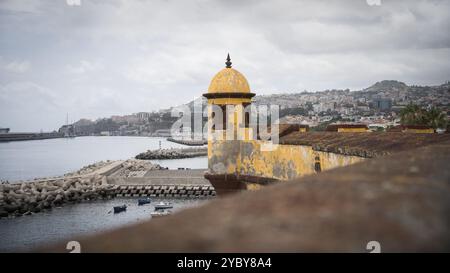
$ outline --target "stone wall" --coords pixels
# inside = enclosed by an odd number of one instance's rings
[[[312,146],[300,145],[270,145],[270,143],[261,141],[222,141],[211,143],[212,151],[208,164],[211,174],[231,174],[235,173],[242,175],[272,178],[280,180],[285,180],[292,179],[317,172],[317,167],[316,163],[319,162],[321,171],[356,163],[365,159],[363,157],[351,156],[314,150]]]

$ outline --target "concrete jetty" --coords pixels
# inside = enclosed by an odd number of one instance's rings
[[[216,195],[216,193],[212,185],[204,177],[204,173],[207,169],[197,169],[193,170],[154,170],[146,172],[141,172],[135,176],[129,177],[117,176],[113,174],[108,177],[108,183],[119,186],[116,189],[116,196],[125,197],[140,197],[144,196],[155,197],[193,198],[206,197],[212,197]]]

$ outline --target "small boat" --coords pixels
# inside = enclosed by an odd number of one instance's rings
[[[171,214],[173,212],[169,211],[154,211],[156,212],[151,212],[151,216],[154,217],[166,216]]]
[[[125,211],[126,211],[127,207],[126,205],[121,205],[123,206],[117,206],[113,207],[114,213],[119,213]]]
[[[161,210],[173,208],[173,207],[170,203],[166,202],[160,202],[156,204],[155,205],[155,211],[157,210]]]
[[[139,206],[151,203],[151,199],[149,198],[141,198],[139,199],[138,200],[138,204]]]

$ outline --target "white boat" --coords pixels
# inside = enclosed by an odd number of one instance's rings
[[[155,212],[151,212],[151,216],[154,217],[166,216],[171,214],[173,212],[169,211],[153,211]]]
[[[154,205],[155,209],[155,211],[160,210],[169,209],[173,208],[173,205],[172,204],[167,202],[162,202],[162,201]]]

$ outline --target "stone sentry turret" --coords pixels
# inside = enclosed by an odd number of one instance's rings
[[[252,139],[253,135],[252,129],[249,125],[250,121],[250,113],[248,107],[251,103],[251,99],[256,95],[250,91],[250,88],[246,78],[238,71],[232,67],[230,55],[228,53],[225,64],[227,66],[217,73],[212,79],[207,92],[203,96],[207,98],[208,108],[208,161],[209,173],[213,173],[218,175],[237,174],[239,165],[237,161],[239,156],[239,152],[240,146],[239,141]],[[228,181],[222,181],[220,184],[235,187]],[[215,153],[222,153],[222,157]],[[216,184],[215,188],[222,187]],[[227,157],[226,161],[222,160]]]

